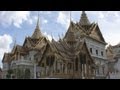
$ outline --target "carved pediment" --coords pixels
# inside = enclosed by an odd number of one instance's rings
[[[95,39],[100,41],[105,42],[105,41],[99,28],[97,24],[96,25],[93,29],[92,31],[91,29],[91,32],[89,36]]]

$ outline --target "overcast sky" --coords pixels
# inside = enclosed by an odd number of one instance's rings
[[[16,38],[16,43],[22,45],[24,41],[26,36],[31,36],[34,31],[36,24],[36,23],[38,16],[38,11],[0,11],[0,66],[2,65],[1,63],[2,57],[3,59],[4,52],[8,52],[12,50],[13,44]],[[112,45],[115,45],[119,43],[120,41],[120,12],[118,11],[86,11],[88,18],[92,24],[92,22],[97,22],[104,37],[106,42]],[[59,37],[57,36],[61,36],[62,37],[65,33],[66,32],[69,25],[70,17],[70,12],[66,11],[41,11],[39,12],[40,20],[40,26],[41,32],[51,40],[51,34],[56,41]],[[81,14],[81,11],[71,11],[71,17],[74,22],[78,22],[80,18]]]

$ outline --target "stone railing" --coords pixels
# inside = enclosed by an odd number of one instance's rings
[[[120,72],[116,73],[109,73],[110,79],[120,79]]]
[[[13,64],[18,65],[33,65],[34,64],[33,61],[27,60],[15,60],[17,61],[12,61],[11,65],[15,65]]]
[[[99,56],[95,55],[90,55],[93,57],[105,60],[107,60],[107,57],[105,57],[98,55]]]
[[[97,78],[95,79],[105,79],[106,77],[107,76],[102,74],[100,75],[97,74],[95,77]]]

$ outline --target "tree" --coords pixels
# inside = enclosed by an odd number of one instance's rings
[[[12,74],[13,74],[13,70],[9,69],[6,76],[7,79],[10,79]]]
[[[20,69],[18,67],[17,72],[17,78],[20,79],[21,73]]]
[[[11,77],[8,73],[6,76],[7,79],[10,79]]]
[[[25,71],[25,79],[30,79],[30,71],[31,70],[27,69]]]

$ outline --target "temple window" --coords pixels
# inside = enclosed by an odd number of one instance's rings
[[[97,70],[97,74],[99,74],[99,67]]]
[[[86,61],[86,54],[82,53],[81,53],[79,57],[80,57],[80,68],[81,72],[83,72],[85,67]]]
[[[103,75],[104,73],[104,66],[102,67],[103,71]]]
[[[31,62],[31,57],[29,59]]]
[[[103,56],[103,51],[101,51],[101,56]]]
[[[56,65],[57,67],[57,73],[60,73],[60,67],[61,69],[60,64],[60,62],[55,63],[58,65]]]
[[[92,55],[92,48],[90,48],[90,51]]]
[[[50,61],[49,57],[50,56],[46,57],[46,65],[49,66],[49,59]]]
[[[52,66],[54,62],[55,58],[54,56],[47,56],[46,61],[47,66]]]
[[[89,61],[91,60],[88,60],[88,64],[89,66],[91,62]]]
[[[65,64],[63,64],[63,72],[65,72]]]
[[[80,63],[82,64],[86,64],[86,54],[80,54]]]
[[[52,66],[55,60],[55,56],[51,56],[50,65],[51,66]]]
[[[80,56],[80,64],[83,64],[83,57],[81,53]]]
[[[71,63],[68,63],[68,69],[71,70],[72,68],[72,67]]]
[[[96,55],[98,55],[98,50],[96,50]]]
[[[84,54],[83,56],[84,64],[86,64],[86,55]]]
[[[44,63],[42,63],[42,67],[44,67]]]
[[[78,71],[78,58],[76,58],[75,61],[75,71]]]

